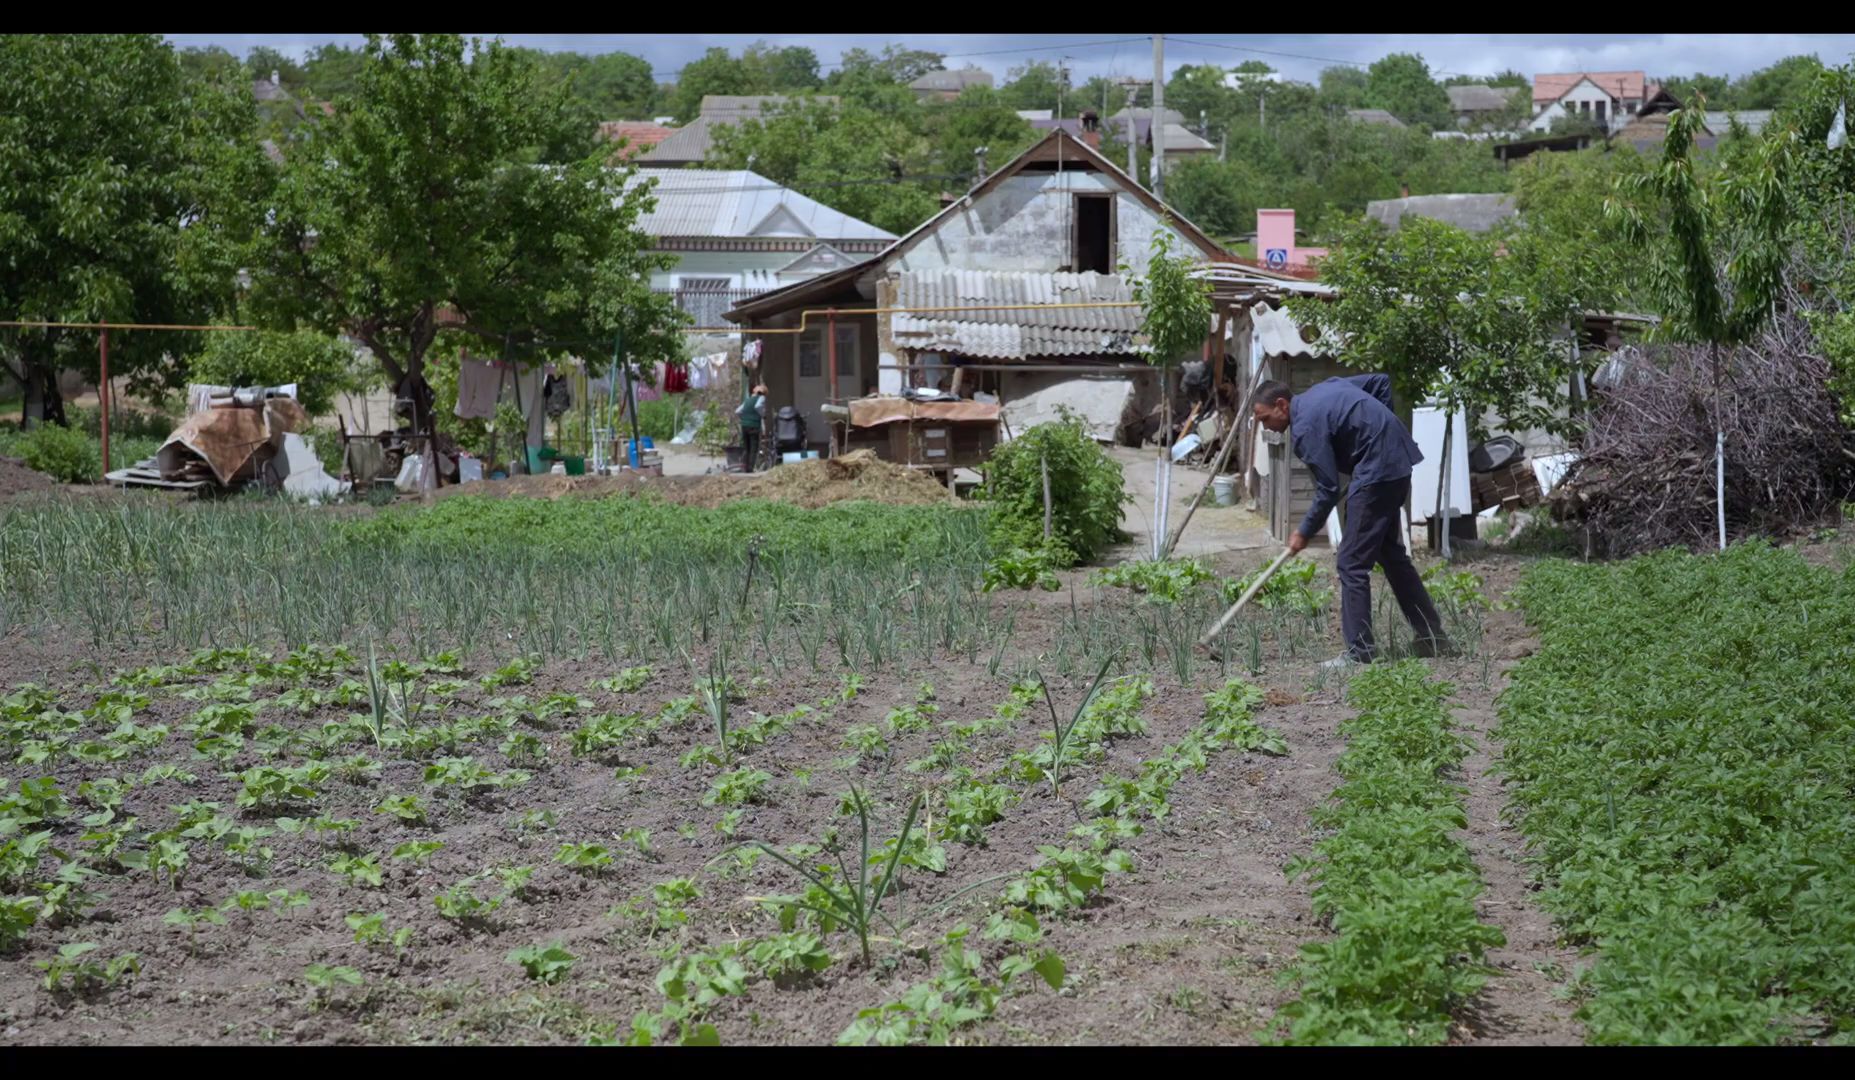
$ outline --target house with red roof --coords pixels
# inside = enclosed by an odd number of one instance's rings
[[[616,144],[614,159],[618,161],[627,160],[650,149],[676,133],[677,129],[650,122],[635,121],[605,121],[598,126],[601,137]]]
[[[1547,74],[1536,75],[1533,90],[1534,117],[1527,126],[1535,132],[1548,132],[1559,118],[1576,116],[1591,120],[1599,130],[1608,133],[1621,129],[1642,110],[1645,102],[1656,96],[1661,87],[1648,83],[1643,71],[1614,71]]]

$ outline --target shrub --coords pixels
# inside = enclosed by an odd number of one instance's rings
[[[1108,545],[1127,539],[1120,527],[1123,505],[1132,501],[1125,488],[1120,466],[1092,439],[1080,418],[1064,410],[1060,421],[1035,426],[993,452],[978,496],[992,504],[991,537],[995,550],[1037,549],[1043,546],[1043,462],[1048,464],[1052,502],[1052,555],[1062,567],[1096,558]]]
[[[28,467],[67,483],[94,482],[101,473],[100,444],[88,437],[80,430],[49,424],[42,424],[21,437],[16,443],[17,451]]]
[[[290,333],[262,332],[209,334],[204,348],[189,364],[189,378],[198,383],[240,386],[298,384],[298,401],[310,416],[321,416],[331,411],[337,393],[364,390],[373,376],[357,359],[353,349],[336,338],[308,331]]]

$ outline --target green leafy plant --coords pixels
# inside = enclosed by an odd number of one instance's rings
[[[417,795],[404,794],[385,796],[376,807],[376,812],[388,814],[408,823],[423,824],[427,821],[427,812],[422,800]]]
[[[1124,505],[1133,500],[1125,491],[1120,464],[1105,453],[1080,418],[1065,413],[1058,422],[1036,425],[996,449],[987,461],[986,482],[976,494],[993,508],[989,527],[994,551],[1045,550],[1052,569],[1094,559],[1110,545],[1126,538],[1120,527]],[[1052,493],[1052,534],[1048,544],[1043,537],[1045,464]]]
[[[1193,559],[1169,559],[1158,561],[1134,561],[1097,571],[1092,579],[1095,584],[1128,588],[1157,603],[1176,603],[1202,582],[1212,580],[1215,576],[1201,561]]]
[[[559,848],[556,855],[556,862],[574,869],[590,871],[596,874],[610,867],[614,861],[610,849],[603,845],[587,842],[589,843],[563,843]]]
[[[532,945],[514,950],[508,955],[508,961],[522,968],[528,978],[550,985],[557,983],[569,973],[577,958],[558,943],[551,943],[545,946]]]
[[[622,670],[618,675],[593,681],[590,685],[595,688],[621,694],[632,693],[644,687],[653,676],[654,672],[650,666],[637,666]]]
[[[1043,546],[1031,548],[1016,547],[995,556],[985,567],[982,580],[982,590],[988,593],[1001,589],[1039,589],[1052,592],[1061,590],[1061,582],[1053,571],[1062,563],[1064,557]]]
[[[839,867],[835,883],[813,868],[795,860],[762,841],[747,841],[798,874],[819,891],[790,902],[790,906],[810,911],[822,918],[847,925],[857,934],[865,968],[871,965],[870,935],[879,919],[894,930],[895,926],[881,907],[896,879],[896,873],[911,836],[922,801],[920,794],[911,802],[887,860],[879,866],[875,882],[871,882],[871,840],[868,803],[860,790],[852,787],[851,796],[859,827],[860,849],[854,861],[855,878],[849,866]]]
[[[367,887],[379,888],[383,881],[378,852],[359,855],[343,853],[337,855],[329,865],[329,871],[347,877],[354,885]]]
[[[673,929],[687,924],[689,920],[687,905],[699,898],[701,894],[691,880],[678,878],[652,885],[653,915],[653,928],[659,931]]]
[[[410,841],[398,845],[392,853],[394,858],[423,864],[436,852],[445,846],[442,841]]]
[[[781,980],[822,971],[830,966],[832,958],[817,935],[803,931],[778,934],[754,944],[747,953],[767,978]]]
[[[384,913],[357,913],[346,914],[343,921],[354,934],[354,941],[370,948],[389,947],[397,954],[403,954],[414,939],[415,933],[412,927],[402,927],[390,930],[386,926]]]
[[[142,969],[135,953],[123,954],[104,964],[87,957],[99,946],[88,941],[61,945],[55,958],[33,964],[45,973],[43,984],[45,989],[54,993],[67,992],[83,993],[98,987],[114,986],[126,975],[137,973]]]
[[[14,448],[28,468],[49,475],[63,483],[96,483],[102,476],[100,443],[78,429],[51,424],[41,424],[26,433],[14,444]]]

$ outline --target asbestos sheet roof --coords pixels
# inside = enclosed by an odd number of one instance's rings
[[[1523,87],[1495,87],[1483,84],[1468,84],[1445,87],[1453,111],[1461,112],[1498,111],[1508,107],[1514,95],[1527,92]]]
[[[1379,109],[1348,109],[1347,114],[1348,118],[1356,122],[1376,124],[1399,128],[1407,126],[1387,110]]]
[[[813,101],[825,104],[836,104],[840,99],[835,96],[790,97],[783,95],[760,95],[748,96],[706,95],[702,100],[697,117],[635,158],[641,162],[670,164],[703,163],[714,146],[714,128],[721,126],[734,125],[746,119],[758,119],[789,101]]]
[[[1735,113],[1723,111],[1708,111],[1704,114],[1706,126],[1711,132],[1722,135],[1730,130],[1731,119],[1735,117],[1748,133],[1758,135],[1768,123],[1772,114],[1772,110],[1743,110]]]
[[[1137,333],[1141,319],[1138,307],[1112,308],[1048,308],[1041,310],[985,310],[896,314],[891,325],[897,343],[909,348],[991,359],[1021,359],[1040,356],[1082,356],[1141,352],[1144,346]],[[941,308],[996,304],[1002,307],[1132,301],[1131,287],[1117,275],[1078,273],[997,272],[945,270],[901,273],[897,281],[896,307]]]
[[[1254,339],[1260,343],[1264,355],[1311,359],[1321,356],[1332,355],[1335,350],[1330,343],[1316,342],[1312,345],[1303,338],[1300,327],[1286,310],[1271,309],[1267,304],[1259,303],[1250,308]]]
[[[638,228],[652,236],[732,238],[814,237],[825,240],[894,240],[896,235],[842,213],[750,171],[639,168],[626,185],[630,187],[655,179],[655,209],[639,217]]]
[[[1517,215],[1516,205],[1512,196],[1500,194],[1439,194],[1370,201],[1367,207],[1367,216],[1395,230],[1405,216],[1429,218],[1476,233],[1487,232],[1500,222]]]

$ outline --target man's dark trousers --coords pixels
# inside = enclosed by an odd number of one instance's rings
[[[1443,623],[1399,536],[1401,513],[1409,495],[1411,481],[1407,478],[1364,485],[1348,494],[1342,542],[1336,554],[1336,572],[1340,582],[1342,632],[1350,654],[1358,662],[1370,662],[1375,652],[1371,620],[1370,574],[1374,563],[1381,564],[1401,610],[1419,639],[1440,640],[1443,635]]]

